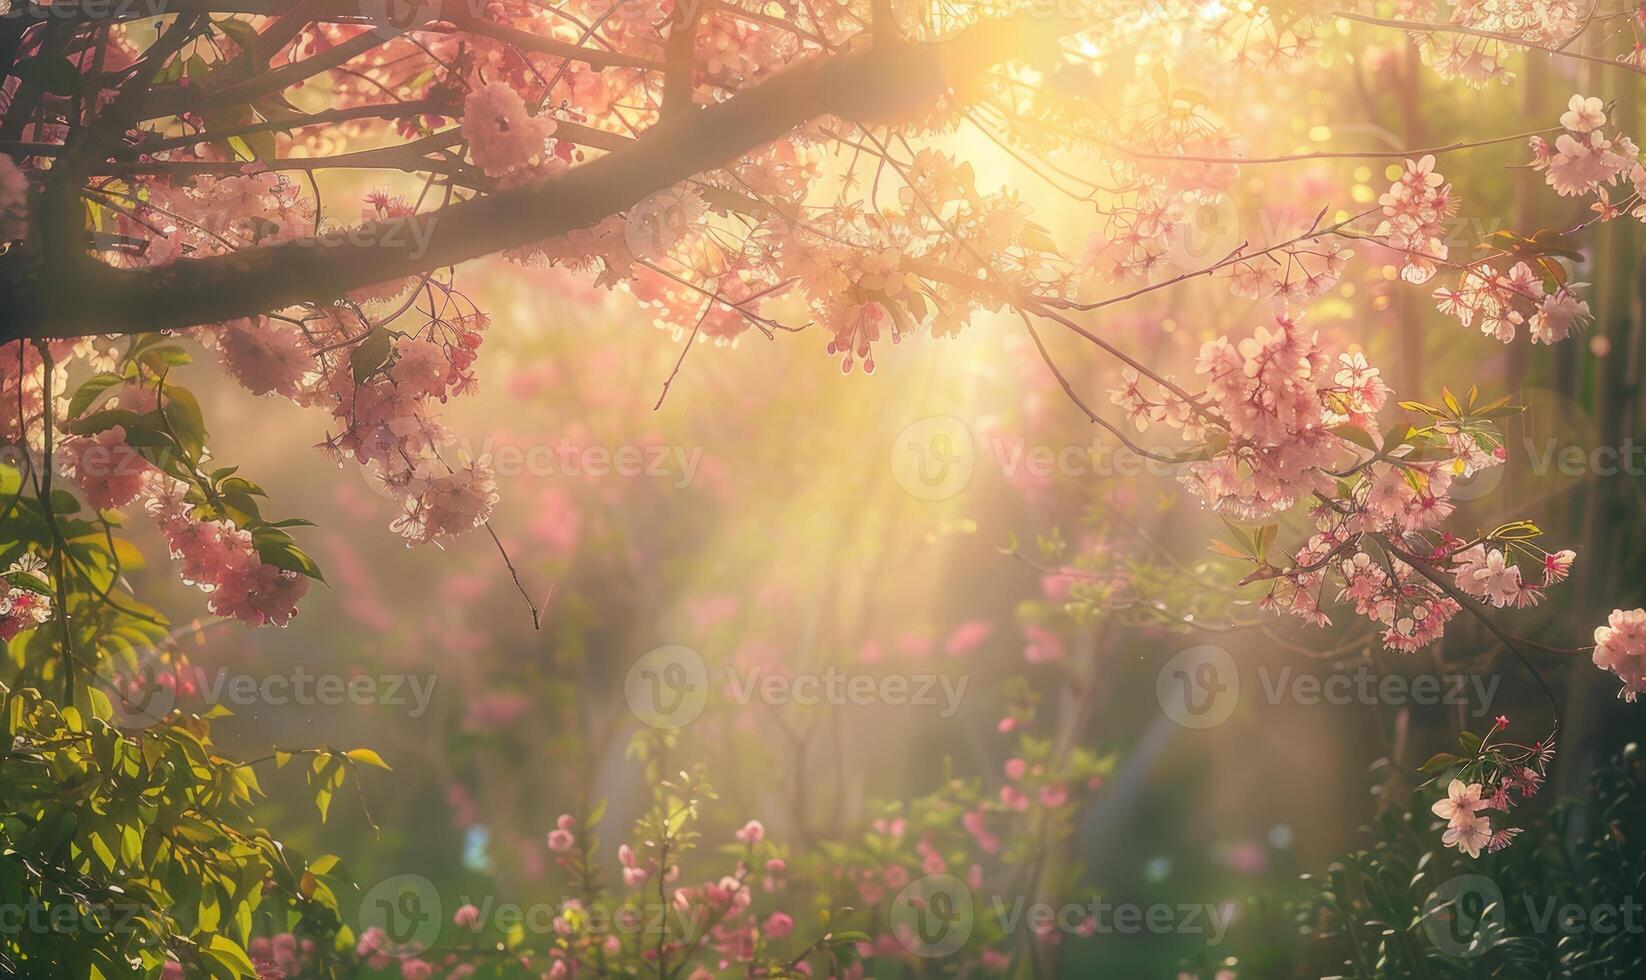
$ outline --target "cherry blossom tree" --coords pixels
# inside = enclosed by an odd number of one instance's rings
[[[1397,394],[1364,350],[1335,347],[1309,315],[1364,264],[1395,268],[1401,291],[1482,334],[1457,344],[1566,344],[1591,318],[1588,284],[1571,281],[1591,228],[1646,219],[1646,167],[1608,102],[1582,93],[1527,131],[1434,145],[1261,154],[1261,123],[1209,94],[1229,78],[1308,68],[1343,31],[1407,39],[1439,79],[1477,87],[1512,83],[1518,58],[1643,73],[1641,13],[1544,0],[1491,5],[1400,3],[1394,19],[1368,5],[1121,2],[927,4],[895,0],[495,0],[144,0],[132,3],[12,3],[0,23],[0,436],[18,463],[7,472],[0,635],[20,652],[7,688],[8,730],[34,756],[121,784],[99,813],[118,814],[160,789],[162,758],[194,774],[164,791],[169,866],[147,883],[149,946],[81,952],[106,977],[127,966],[253,976],[245,933],[217,927],[277,891],[306,928],[328,916],[316,884],[334,867],[238,829],[258,789],[252,768],[215,754],[203,718],[125,733],[95,678],[166,636],[166,617],[134,596],[123,570],[143,560],[123,531],[128,514],[150,521],[208,612],[252,626],[285,626],[324,572],[301,544],[307,520],[278,516],[261,487],[209,439],[207,411],[180,381],[203,349],[246,391],[309,408],[327,458],[361,470],[396,507],[389,528],[412,546],[487,533],[534,623],[544,612],[489,523],[500,498],[490,457],[464,454],[440,407],[473,391],[492,317],[467,288],[472,259],[560,269],[646,313],[680,349],[659,404],[696,350],[753,338],[817,346],[840,371],[873,373],[887,345],[910,343],[941,359],[943,339],[1005,320],[1021,329],[1075,415],[1176,474],[1182,490],[1227,524],[1215,548],[1238,567],[1262,617],[1291,616],[1315,628],[1361,616],[1391,652],[1430,649],[1461,616],[1480,622],[1548,693],[1536,657],[1585,658],[1618,675],[1627,701],[1646,689],[1646,612],[1617,610],[1588,647],[1518,635],[1510,614],[1551,597],[1579,556],[1525,517],[1475,532],[1454,522],[1453,485],[1505,462],[1502,423],[1525,408],[1467,383]],[[707,940],[613,949],[568,926],[547,976],[612,956],[673,977],[703,949],[776,977],[808,963],[838,971],[874,941],[853,931],[805,933],[784,909],[752,910],[751,877],[783,874],[786,858],[754,823],[738,834],[739,869],[716,883],[670,890],[708,780],[665,770],[662,739],[641,749],[658,787],[656,807],[619,855],[623,881],[709,918]],[[1072,786],[1100,784],[1105,762],[1061,744],[1015,766],[1001,795],[924,800],[908,823],[879,827],[861,854],[907,845],[932,868],[999,847],[998,826],[1027,835],[1028,799],[1060,813]],[[1515,833],[1484,816],[1536,791],[1553,760],[1562,710],[1551,692],[1547,735],[1509,743],[1502,723],[1425,765],[1448,780],[1443,842],[1473,856],[1509,845]],[[1197,249],[1196,215],[1238,198],[1243,174],[1329,157],[1392,161],[1395,172],[1374,193],[1292,213],[1267,239]],[[30,879],[97,901],[117,867],[152,858],[131,814],[98,828],[44,793],[24,804]],[[1507,229],[1458,249],[1453,219],[1478,188],[1447,179],[1457,153],[1524,144],[1520,180],[1589,205],[1584,217],[1553,228]],[[1125,303],[1195,282],[1265,306],[1261,321],[1211,339],[1181,363],[1159,363],[1103,325]],[[1073,240],[952,149],[959,134],[984,138],[1082,215]],[[386,763],[372,750],[321,748],[272,757],[306,766],[322,816],[345,781]],[[594,893],[593,808],[563,817],[546,844]],[[1100,391],[1076,383],[1046,336],[1074,339],[1113,370]],[[192,874],[220,888],[211,912],[171,917],[164,908]],[[1052,555],[1045,571],[1116,586],[1106,570]],[[1153,596],[1127,609],[1177,627],[1186,619]],[[356,955],[368,964],[393,953],[383,936],[361,935]],[[1050,631],[1030,638],[1037,659],[1061,657]],[[358,173],[384,183],[365,194],[337,189]]]

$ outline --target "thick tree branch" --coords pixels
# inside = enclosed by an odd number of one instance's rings
[[[661,118],[670,119],[693,104],[693,94],[695,86],[695,45],[698,26],[703,15],[703,5],[698,3],[676,5],[665,55],[665,79],[660,112]]]
[[[428,237],[415,249],[402,220],[370,223],[353,230],[206,258],[181,260],[154,270],[124,270],[93,263],[76,270],[41,268],[38,258],[23,252],[0,261],[0,343],[23,337],[66,337],[175,328],[261,313],[305,301],[330,299],[366,285],[415,274],[587,227],[695,174],[718,167],[819,116],[831,114],[864,121],[904,119],[1003,61],[1042,53],[1057,39],[1058,27],[1044,21],[1018,20],[979,24],[951,40],[934,44],[876,43],[850,53],[805,63],[722,103],[685,113],[648,131],[634,143],[550,181],[454,204],[421,218]]]

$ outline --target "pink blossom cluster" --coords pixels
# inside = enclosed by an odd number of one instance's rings
[[[1321,32],[1324,19],[1308,7],[1283,10],[1266,5],[1235,4],[1206,5],[1198,8],[1198,20],[1204,27],[1221,57],[1237,67],[1259,71],[1292,69],[1308,63],[1322,44]]]
[[[1389,559],[1387,567],[1363,549],[1340,564],[1338,570],[1344,585],[1338,596],[1339,601],[1353,602],[1356,613],[1387,627],[1382,637],[1383,644],[1392,651],[1411,652],[1426,646],[1441,636],[1447,623],[1461,608],[1456,601],[1440,593],[1410,565],[1397,559]]]
[[[276,394],[294,400],[301,397],[305,383],[315,370],[315,362],[302,335],[296,328],[266,317],[236,319],[197,333],[202,342],[218,351],[222,365],[229,375],[255,395]]]
[[[547,114],[530,114],[520,93],[506,83],[494,81],[474,86],[465,98],[462,131],[474,163],[490,177],[498,178],[533,169],[550,155],[549,141],[556,129],[555,120]]]
[[[1476,89],[1494,80],[1507,84],[1515,75],[1506,68],[1507,59],[1525,49],[1513,43],[1516,39],[1545,48],[1563,46],[1584,27],[1590,8],[1579,0],[1493,0],[1489,2],[1461,1],[1452,6],[1449,22],[1483,34],[1432,32],[1423,34],[1423,44],[1428,50],[1428,61],[1442,78],[1463,80]],[[1419,13],[1416,20],[1434,19]],[[1424,2],[1419,5],[1427,9],[1430,3]]]
[[[1433,295],[1440,312],[1455,317],[1465,328],[1477,322],[1482,333],[1506,343],[1514,339],[1520,326],[1527,328],[1533,343],[1551,344],[1564,338],[1590,318],[1588,303],[1579,299],[1575,289],[1585,284],[1560,282],[1551,289],[1527,262],[1517,261],[1506,272],[1485,264],[1469,266],[1461,274],[1457,286],[1437,288]]]
[[[1445,239],[1449,220],[1458,210],[1459,200],[1443,176],[1434,170],[1436,161],[1433,155],[1426,155],[1418,160],[1406,160],[1403,172],[1379,200],[1384,218],[1375,233],[1386,245],[1403,252],[1402,279],[1417,284],[1427,282],[1436,273],[1437,263],[1447,260],[1449,252]]]
[[[1461,780],[1453,779],[1449,784],[1447,797],[1434,803],[1431,811],[1448,822],[1442,838],[1443,844],[1454,847],[1471,857],[1478,857],[1483,848],[1495,852],[1508,845],[1517,831],[1508,829],[1493,833],[1488,817],[1480,812],[1492,808],[1492,801],[1482,798],[1483,786],[1478,783],[1464,784]]]
[[[1231,293],[1249,298],[1272,300],[1277,310],[1304,308],[1322,298],[1337,285],[1355,252],[1345,247],[1333,237],[1290,244],[1271,252],[1270,256],[1233,263],[1217,274],[1228,276]]]
[[[1158,188],[1145,185],[1131,204],[1115,206],[1107,216],[1105,230],[1088,238],[1084,262],[1107,282],[1141,281],[1171,264],[1173,250],[1185,235],[1187,202]]]
[[[390,527],[413,543],[425,543],[458,536],[488,520],[499,498],[489,456],[470,460],[458,453],[449,458],[440,450],[448,435],[432,412],[432,404],[474,387],[472,368],[486,319],[478,313],[432,324],[422,334],[391,337],[384,365],[359,381],[352,359],[333,356],[298,397],[305,403],[325,405],[342,430],[326,439],[327,448],[368,468],[379,491],[402,505]],[[357,319],[339,314],[326,327],[329,336],[357,329]]]
[[[6,410],[0,413],[0,443],[34,451],[43,448],[44,371],[39,351],[31,344],[19,344],[7,348],[4,356],[0,356],[0,404],[6,405]],[[59,340],[48,342],[48,349],[56,363],[62,363],[75,357],[85,346],[77,342]],[[55,375],[53,396],[61,396],[64,385],[63,373]]]
[[[50,620],[52,615],[52,600],[50,596],[36,590],[13,584],[11,578],[21,575],[32,576],[45,584],[46,560],[28,552],[16,560],[6,569],[4,578],[0,578],[0,642],[8,642],[21,633],[34,628]]]
[[[270,244],[306,236],[314,231],[314,203],[302,194],[301,185],[285,176],[247,164],[243,174],[227,176],[202,176],[189,183],[175,183],[167,179],[137,178],[136,185],[143,192],[114,214],[116,228],[130,240],[143,242],[141,248],[120,253],[120,263],[140,267],[162,266],[181,258],[217,255],[258,244]],[[207,150],[205,157],[215,159],[217,152]]]
[[[363,965],[374,971],[385,973],[393,971],[403,980],[466,980],[477,972],[476,964],[461,962],[457,953],[447,953],[438,965],[393,942],[382,927],[372,926],[365,929],[356,940],[355,954]],[[272,971],[274,966],[259,960],[257,964],[260,968]],[[272,972],[263,975],[278,978],[288,976],[285,972]],[[293,978],[307,974],[292,973]]]
[[[270,625],[285,626],[297,612],[297,603],[308,591],[309,579],[300,573],[262,562],[250,533],[225,520],[199,520],[192,514],[193,508],[185,498],[187,485],[156,474],[156,485],[162,483],[147,502],[147,509],[167,541],[172,559],[182,562],[181,578],[208,594],[208,608],[216,615],[233,618],[254,626]]]
[[[1311,493],[1332,491],[1331,465],[1345,461],[1348,443],[1330,430],[1338,424],[1366,426],[1385,401],[1389,392],[1363,360],[1344,353],[1334,362],[1318,343],[1318,333],[1304,329],[1296,315],[1278,315],[1274,328],[1258,327],[1251,337],[1235,342],[1224,336],[1202,345],[1196,371],[1207,378],[1205,393],[1190,403],[1174,392],[1164,391],[1154,399],[1142,393],[1135,374],[1125,374],[1126,384],[1111,397],[1140,429],[1159,420],[1183,429],[1186,438],[1204,438],[1210,424],[1227,432],[1226,445],[1210,459],[1188,462],[1180,479],[1209,506],[1235,518],[1258,518],[1282,512]]]
[[[1593,661],[1596,666],[1615,673],[1623,683],[1618,697],[1633,703],[1641,693],[1646,692],[1646,610],[1640,609],[1626,611],[1619,609],[1611,613],[1605,626],[1597,627],[1594,633],[1595,645]]]
[[[546,843],[550,850],[559,853],[569,852],[576,845],[575,826],[575,818],[568,814],[561,814],[557,819],[556,827],[548,833]]]
[[[1567,111],[1560,116],[1560,124],[1566,131],[1557,137],[1552,147],[1541,135],[1529,138],[1533,169],[1544,173],[1547,182],[1560,196],[1579,196],[1604,192],[1604,187],[1613,185],[1639,167],[1638,160],[1639,152],[1629,137],[1616,132],[1610,138],[1603,132],[1608,121],[1603,100],[1578,94],[1571,97]]]
[[[58,446],[60,468],[64,474],[74,480],[89,505],[100,509],[120,508],[134,501],[148,484],[151,474],[158,475],[158,471],[125,443],[125,427],[117,425],[91,435],[67,438]]]
[[[1107,283],[1141,280],[1166,267],[1190,268],[1208,264],[1223,256],[1205,253],[1227,246],[1220,240],[1232,232],[1228,194],[1237,174],[1238,144],[1226,125],[1202,107],[1189,112],[1156,98],[1134,108],[1126,120],[1104,135],[1124,144],[1130,151],[1108,160],[1108,176],[1113,186],[1113,199],[1098,209],[1104,220],[1100,232],[1089,237],[1082,265]]]
[[[1484,544],[1475,544],[1452,555],[1452,575],[1459,590],[1488,602],[1496,608],[1524,608],[1540,602],[1546,589],[1566,578],[1575,559],[1575,551],[1541,552],[1541,582],[1524,581],[1520,566],[1512,560],[1512,552],[1506,555],[1507,548],[1488,547]]]
[[[297,977],[303,975],[303,970],[318,967],[317,946],[313,939],[299,939],[291,933],[280,933],[270,937],[260,936],[252,939],[247,949],[254,966],[258,968],[260,976],[287,977]]]
[[[1521,831],[1511,826],[1494,829],[1486,810],[1507,814],[1513,807],[1535,796],[1540,791],[1555,750],[1552,738],[1523,746],[1500,738],[1509,725],[1508,717],[1499,715],[1483,739],[1476,739],[1472,754],[1448,783],[1446,796],[1431,805],[1432,812],[1446,822],[1441,843],[1476,859],[1483,850],[1495,853],[1511,844]]]

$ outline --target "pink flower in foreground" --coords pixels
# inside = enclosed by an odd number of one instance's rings
[[[1432,807],[1432,812],[1443,819],[1447,820],[1453,828],[1470,820],[1476,811],[1483,808],[1482,795],[1482,787],[1480,783],[1464,784],[1461,780],[1453,779],[1449,785],[1447,798],[1436,802]]]
[[[763,840],[765,835],[763,824],[757,820],[750,820],[742,828],[735,832],[736,839],[743,843],[751,845],[756,844]]]
[[[1488,819],[1483,816],[1469,816],[1461,823],[1448,827],[1442,838],[1443,844],[1456,847],[1462,852],[1472,857],[1478,857],[1481,849],[1487,846],[1492,839],[1492,834]]]
[[[126,444],[124,426],[116,425],[92,435],[65,440],[60,447],[64,471],[79,485],[88,504],[99,509],[119,508],[132,502],[144,488],[146,475],[153,470],[152,466]]]
[[[1596,645],[1592,659],[1596,666],[1617,674],[1624,684],[1618,696],[1632,703],[1642,692],[1646,692],[1646,609],[1637,609],[1631,611],[1615,610],[1611,613],[1606,626],[1598,627],[1594,633]]]
[[[793,919],[788,915],[780,911],[771,913],[765,923],[765,933],[769,939],[780,939],[790,934],[793,930]]]

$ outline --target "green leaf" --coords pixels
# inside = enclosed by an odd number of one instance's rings
[[[66,418],[76,418],[81,414],[98,398],[110,388],[122,384],[124,379],[119,375],[111,372],[104,372],[98,374],[81,384],[70,399]]]
[[[262,562],[280,568],[294,571],[322,582],[326,581],[319,566],[282,531],[264,526],[253,531],[253,541]]]
[[[368,748],[358,748],[348,750],[344,753],[346,757],[352,760],[388,771],[392,771],[391,767],[386,763],[376,751]]]
[[[1432,756],[1419,767],[1420,771],[1424,773],[1433,773],[1442,771],[1464,761],[1459,757],[1449,752],[1440,752]]]
[[[190,460],[197,460],[203,451],[204,443],[207,434],[200,406],[194,395],[186,389],[177,386],[167,385],[164,416]]]
[[[1265,557],[1270,546],[1276,537],[1278,529],[1277,525],[1269,524],[1259,529],[1254,540],[1256,555],[1261,559]]]
[[[138,358],[157,374],[164,374],[170,367],[184,366],[192,363],[192,358],[184,348],[175,344],[166,344],[146,347]]]
[[[242,978],[256,978],[258,974],[245,951],[237,944],[221,934],[214,934],[199,949],[201,961],[212,977],[227,980],[238,980]]]

